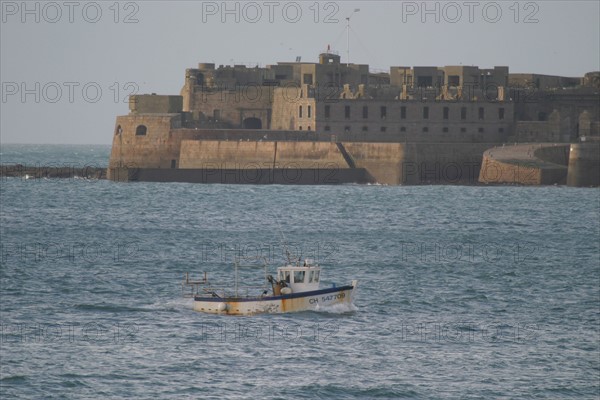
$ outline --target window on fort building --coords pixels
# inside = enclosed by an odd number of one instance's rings
[[[424,119],[428,119],[429,117],[429,107],[425,106],[427,107],[423,107],[423,117]]]
[[[324,129],[327,133],[328,132],[331,130],[331,127],[329,126],[325,126]]]
[[[221,110],[217,109],[214,109],[213,112],[213,118],[215,121],[219,121],[221,117]]]
[[[345,132],[350,132],[351,129],[350,126],[345,126]]]
[[[311,118],[312,112],[312,108],[309,104],[308,106],[307,113],[307,117],[310,118]]]
[[[382,106],[380,110],[380,115],[381,119],[386,119],[387,115],[387,108],[386,106]]]
[[[424,132],[428,132],[429,131],[428,127],[423,127],[422,130]]]
[[[462,107],[461,110],[461,120],[466,120],[467,118],[467,109],[466,107]]]
[[[432,87],[433,85],[433,76],[418,76],[417,79],[417,86],[420,87]]]
[[[484,129],[485,128],[482,127],[478,128],[478,132],[481,133],[485,132],[484,131]]]
[[[380,128],[380,132],[385,132],[387,131],[387,127],[385,126],[383,126]]]
[[[176,167],[176,160],[172,159],[174,160],[171,160],[171,169],[175,169]]]
[[[444,107],[443,110],[443,118],[444,120],[448,120],[449,118],[449,109],[448,107]]]
[[[136,136],[143,136],[147,134],[147,127],[144,125],[138,125],[136,129]]]
[[[466,133],[466,131],[467,131],[465,127],[461,127],[461,133]]]
[[[325,118],[330,118],[330,112],[331,110],[330,105],[326,105],[324,109]]]
[[[447,127],[443,127],[442,131],[445,133],[449,132],[449,128]]]
[[[448,78],[448,86],[453,86],[455,87],[460,85],[460,76],[456,75],[449,75]]]
[[[350,106],[345,106],[345,117],[346,119],[350,119]]]
[[[305,84],[312,85],[313,83],[313,75],[311,74],[304,74],[303,79],[303,83]]]
[[[505,116],[505,109],[503,108],[499,108],[498,111],[498,116],[499,120],[504,120]]]
[[[401,108],[401,119],[406,119],[406,108],[407,107],[403,106]]]
[[[367,132],[368,131],[368,127],[367,126],[363,126],[362,129],[363,132]]]
[[[303,107],[301,106],[299,106],[299,118],[303,118]]]
[[[309,131],[311,131],[311,126],[308,126],[307,129]]]
[[[120,135],[122,133],[122,129],[121,125],[118,125],[115,131],[115,135]]]
[[[480,107],[479,109],[478,116],[479,120],[483,120],[485,115],[485,111],[483,107]]]
[[[400,126],[400,132],[406,132],[406,127],[402,126],[401,128]]]
[[[368,106],[363,106],[362,113],[362,115],[363,119],[367,119],[368,117]]]

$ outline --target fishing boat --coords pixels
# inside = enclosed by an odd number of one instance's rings
[[[341,286],[333,284],[328,287],[320,288],[322,267],[307,259],[303,261],[299,260],[294,263],[288,261],[287,265],[277,268],[276,278],[271,275],[267,275],[267,263],[264,264],[265,281],[263,286],[242,286],[238,285],[239,271],[241,267],[239,262],[235,261],[235,280],[230,287],[211,287],[205,272],[202,280],[192,280],[186,272],[182,286],[186,297],[193,297],[193,309],[200,312],[218,314],[241,315],[249,315],[261,313],[285,313],[320,309],[339,304],[351,304],[357,285],[357,280],[352,280],[350,284]],[[249,291],[258,291],[259,295],[252,295]]]

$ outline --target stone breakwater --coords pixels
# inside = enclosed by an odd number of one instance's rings
[[[479,178],[479,183],[492,184],[545,185],[563,185],[585,187],[600,186],[599,172],[600,166],[600,142],[576,143],[575,144],[561,143],[547,143],[521,144],[495,147],[486,151],[483,156],[483,160]]]

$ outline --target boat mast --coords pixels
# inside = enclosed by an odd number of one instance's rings
[[[239,297],[238,294],[238,280],[239,274],[238,276],[239,264],[239,258],[238,260],[236,256],[235,266],[235,270],[234,272],[235,276],[234,278],[235,282],[235,286],[234,288],[235,292],[235,296],[236,298]]]
[[[291,264],[291,259],[290,254],[285,237],[281,228],[278,217],[277,219],[276,217],[277,226],[278,224],[278,229],[280,233],[282,239],[282,243],[284,247],[286,255],[287,261],[288,259],[288,264],[292,265]]]

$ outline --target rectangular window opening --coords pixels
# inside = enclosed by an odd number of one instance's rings
[[[294,283],[304,283],[304,271],[294,271]]]

